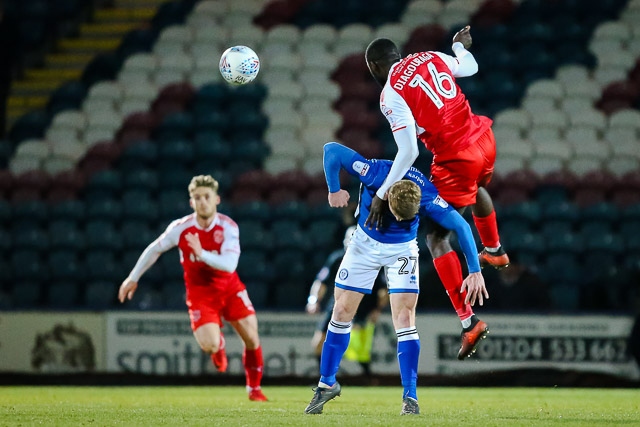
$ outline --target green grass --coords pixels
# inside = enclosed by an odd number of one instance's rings
[[[417,417],[399,415],[401,404],[401,387],[359,387],[343,386],[343,395],[327,404],[322,415],[306,415],[302,412],[313,394],[309,387],[267,387],[263,390],[271,400],[265,403],[248,401],[243,387],[13,387],[0,387],[0,426],[208,426],[401,426],[405,425],[456,426],[470,425],[477,426],[640,426],[640,390],[627,389],[477,388],[419,388],[419,400],[422,414]]]

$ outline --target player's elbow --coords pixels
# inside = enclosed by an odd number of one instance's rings
[[[325,155],[336,149],[335,148],[340,144],[336,142],[326,142],[323,147],[323,151]]]
[[[419,154],[418,144],[411,144],[407,153],[407,158],[410,159],[410,164],[414,164],[413,163],[417,158]]]
[[[478,63],[474,60],[470,62],[469,69],[470,75],[473,75],[477,73],[479,69]]]

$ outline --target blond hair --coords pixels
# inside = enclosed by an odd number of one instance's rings
[[[416,216],[420,208],[421,194],[421,190],[419,186],[412,181],[406,180],[400,180],[392,185],[389,189],[388,194],[388,200],[389,206],[393,213],[402,220],[409,220]]]
[[[207,187],[212,189],[217,194],[219,185],[217,181],[210,175],[199,175],[193,177],[188,187],[189,194],[191,195],[196,188],[201,187]]]

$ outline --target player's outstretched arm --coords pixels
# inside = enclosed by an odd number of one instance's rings
[[[147,247],[140,256],[128,277],[124,280],[119,289],[118,296],[119,301],[123,303],[127,300],[131,300],[138,286],[138,282],[143,274],[154,264],[163,252],[157,240],[156,240]]]
[[[123,303],[127,300],[131,300],[138,286],[138,282],[131,279],[127,277],[120,286],[118,294],[118,298],[121,303]]]
[[[346,207],[350,198],[349,192],[340,188],[340,171],[345,170],[350,174],[355,176],[357,173],[352,166],[355,161],[365,162],[366,159],[353,150],[336,142],[329,142],[324,145],[323,152],[323,166],[326,180],[329,191],[328,198],[328,202],[331,207]]]

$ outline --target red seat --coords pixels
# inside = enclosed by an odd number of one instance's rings
[[[279,24],[290,22],[302,5],[306,4],[306,0],[276,0],[268,3],[259,15],[254,18],[253,23],[267,30]]]
[[[331,79],[339,84],[343,88],[352,82],[366,81],[366,80],[371,78],[364,56],[358,52],[357,54],[353,54],[346,57],[339,63],[337,68],[331,75]]]
[[[263,196],[262,193],[255,189],[245,188],[234,188],[229,199],[232,204],[239,204],[259,200],[263,200]]]
[[[618,185],[618,178],[610,172],[605,170],[594,170],[586,173],[577,183],[576,188],[579,189],[590,189],[608,192]]]
[[[634,191],[640,192],[640,170],[637,170],[628,172],[618,179],[616,184],[618,188],[625,188]]]
[[[51,178],[51,185],[45,196],[46,200],[51,203],[56,203],[62,201],[75,199],[80,190],[84,187],[85,183],[84,175],[78,170],[62,171]]]
[[[614,190],[610,200],[619,207],[626,207],[635,205],[640,203],[640,195],[639,191],[623,188]]]
[[[84,158],[97,158],[105,160],[112,162],[116,160],[120,155],[122,150],[121,146],[112,141],[103,141],[94,145],[85,153]]]
[[[530,170],[523,169],[514,171],[508,173],[503,176],[503,186],[505,189],[510,188],[519,188],[529,193],[538,185],[540,178],[537,174]]]
[[[23,188],[17,187],[13,189],[10,195],[10,199],[12,203],[19,203],[28,201],[41,200],[42,196],[40,192],[31,188]]]
[[[582,208],[589,206],[595,205],[606,201],[606,194],[604,191],[594,188],[583,188],[576,190],[573,196],[573,202]]]
[[[158,117],[151,112],[146,111],[144,112],[136,112],[131,114],[126,117],[120,129],[120,130],[137,129],[143,129],[149,131],[153,130],[159,123]]]
[[[5,170],[0,170],[0,195],[8,195],[14,186],[14,177],[12,173],[7,169],[3,169]]]
[[[480,7],[472,16],[470,21],[473,28],[487,27],[508,22],[516,7],[515,3],[511,0],[487,0],[482,3]]]
[[[370,137],[370,130],[368,129],[356,126],[344,126],[338,131],[336,135],[339,141],[348,146],[352,147],[362,140],[368,140]]]
[[[282,189],[288,189],[292,190],[300,196],[303,197],[309,189],[311,185],[311,180],[308,174],[303,171],[294,169],[294,170],[283,171],[274,177],[273,182],[273,190]]]
[[[90,179],[94,174],[101,171],[111,169],[111,162],[107,160],[96,158],[90,158],[88,159],[84,159],[80,162],[79,167],[79,171],[86,179]]]
[[[546,174],[540,178],[539,183],[540,185],[555,186],[565,187],[568,191],[572,191],[576,186],[578,182],[578,177],[573,173],[569,171],[564,169],[553,171]]]
[[[272,206],[283,204],[283,203],[292,201],[301,200],[297,192],[291,189],[283,188],[277,188],[270,192],[267,196],[267,203]]]
[[[369,103],[377,103],[380,97],[381,89],[370,77],[365,78],[355,79],[346,78],[341,85],[341,99],[356,99],[363,100]]]
[[[41,170],[31,170],[18,175],[14,177],[14,183],[13,181],[14,188],[21,189],[33,190],[41,196],[44,194],[51,184],[51,178],[49,174]]]
[[[529,198],[529,193],[521,188],[506,188],[499,192],[492,193],[493,201],[501,205],[506,206],[526,202]]]
[[[237,177],[234,183],[234,190],[242,190],[257,191],[261,196],[266,195],[273,183],[273,176],[266,171],[257,169],[249,171],[243,173]]]
[[[447,33],[445,29],[438,24],[428,24],[415,28],[412,32],[408,40],[404,45],[401,50],[405,55],[408,54],[432,50],[438,50],[442,44]]]
[[[155,101],[160,102],[168,101],[179,104],[181,105],[183,110],[193,99],[196,92],[193,86],[187,82],[180,82],[176,83],[172,83],[165,86],[161,89]]]
[[[309,191],[306,195],[304,200],[311,206],[323,206],[328,204],[328,190],[325,184],[325,188],[314,188]]]
[[[74,200],[77,198],[77,194],[76,190],[72,188],[58,187],[51,187],[47,193],[45,199],[48,203],[55,204],[64,201]]]

